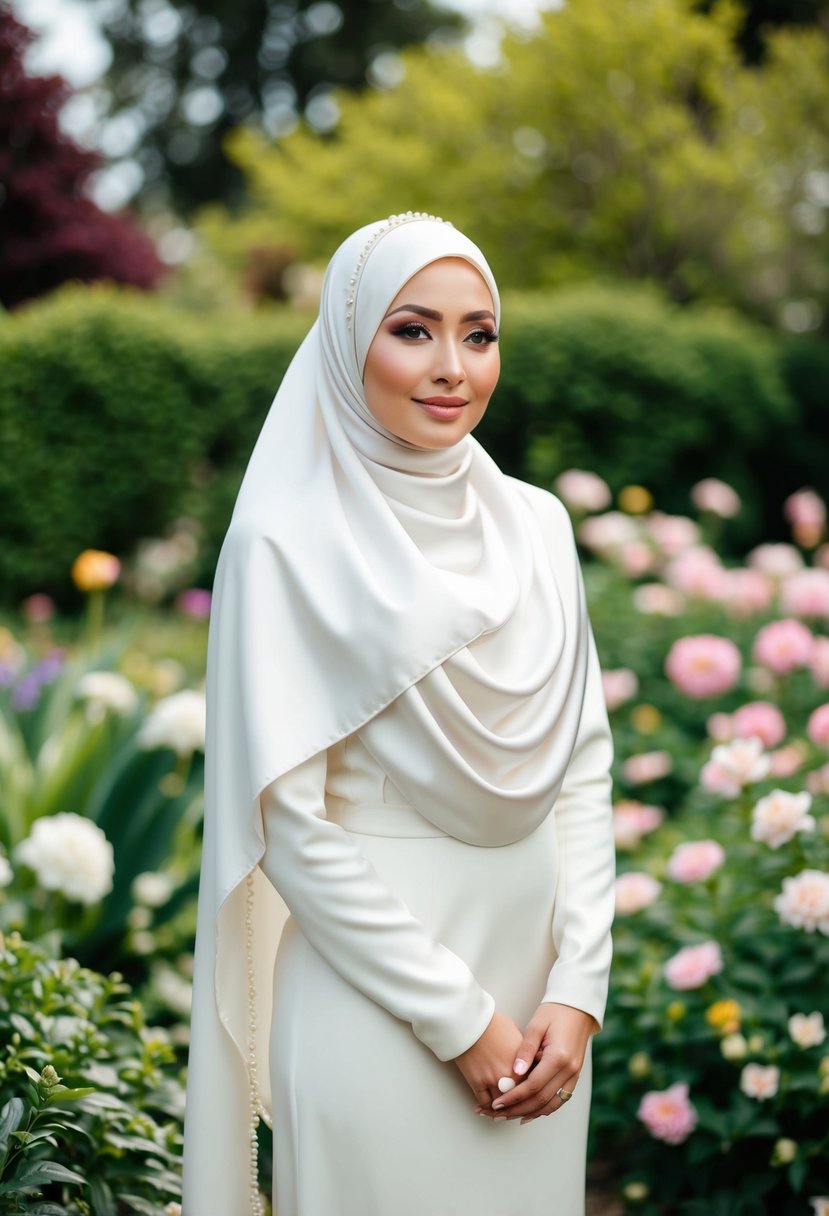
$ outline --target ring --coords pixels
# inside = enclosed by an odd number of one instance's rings
[[[562,1103],[565,1103],[570,1100],[573,1096],[573,1091],[567,1091],[560,1087],[556,1092],[556,1096],[559,1097]]]

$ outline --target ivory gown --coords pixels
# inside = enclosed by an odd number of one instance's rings
[[[372,724],[277,779],[261,795],[267,846],[261,866],[291,910],[276,960],[271,1050],[274,1132],[274,1216],[581,1216],[584,1210],[584,1167],[591,1078],[589,1052],[574,1098],[555,1115],[523,1125],[475,1116],[473,1096],[452,1060],[481,1036],[496,1006],[523,1027],[542,999],[582,1008],[602,1024],[609,968],[613,881],[612,838],[608,828],[610,740],[596,652],[591,638],[584,707],[576,747],[555,807],[535,830],[514,843],[492,847],[474,846],[447,835],[405,801],[366,747]],[[399,712],[395,701],[378,718]]]

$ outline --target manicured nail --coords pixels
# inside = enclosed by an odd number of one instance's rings
[[[500,1110],[504,1108],[504,1103],[496,1101],[492,1105],[492,1109],[496,1110]]]
[[[515,1060],[513,1071],[520,1076],[527,1072],[528,1066],[527,1062],[519,1058]]]
[[[507,1121],[507,1117],[505,1116],[496,1116],[493,1121],[498,1122],[503,1121]]]

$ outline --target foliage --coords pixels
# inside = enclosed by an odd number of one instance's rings
[[[248,215],[233,220],[215,210],[205,215],[203,229],[216,248],[241,266],[250,248],[287,242],[315,262],[360,222],[411,209],[447,216],[483,246],[502,285],[522,288],[610,276],[659,282],[672,298],[725,301],[797,329],[820,326],[825,297],[827,255],[824,172],[827,161],[827,41],[818,30],[785,30],[769,36],[767,61],[757,69],[743,66],[733,40],[738,20],[734,6],[720,4],[704,17],[686,0],[626,0],[611,7],[598,0],[576,0],[544,14],[538,35],[505,38],[502,63],[490,70],[476,69],[460,52],[427,46],[404,52],[405,76],[388,91],[340,97],[341,118],[335,138],[323,139],[306,126],[275,142],[250,127],[234,134],[227,145],[248,179],[252,204]]]
[[[46,949],[14,935],[0,942],[0,1205],[4,1213],[27,1213],[31,1216],[126,1216],[127,1212],[158,1216],[180,1197],[179,1163],[184,1094],[175,1069],[175,1057],[165,1032],[145,1026],[140,1006],[118,974],[103,976],[80,967],[73,959],[54,960]]]
[[[246,0],[231,7],[219,0],[201,0],[196,4],[171,3],[155,6],[151,16],[138,0],[104,9],[100,26],[114,53],[106,77],[105,105],[110,116],[139,116],[139,131],[131,156],[136,156],[145,173],[145,195],[165,191],[177,209],[187,211],[209,200],[235,201],[240,193],[240,176],[222,150],[222,136],[238,122],[254,118],[276,135],[295,123],[297,112],[305,112],[322,129],[327,129],[330,104],[325,104],[332,86],[364,86],[399,47],[458,29],[459,16],[423,0],[367,4],[357,0],[340,0],[336,3],[295,0],[275,5],[262,0]]]
[[[89,281],[105,278],[146,288],[153,287],[163,269],[150,240],[142,234],[128,216],[106,213],[93,203],[87,192],[88,180],[103,158],[72,140],[59,126],[59,113],[71,90],[60,77],[31,77],[24,72],[23,57],[31,36],[3,2],[0,6],[0,182],[3,222],[0,232],[0,300],[6,308],[42,295],[69,279]]]

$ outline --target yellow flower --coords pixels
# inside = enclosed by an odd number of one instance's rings
[[[738,1031],[740,1027],[741,1008],[738,1002],[732,999],[723,999],[712,1004],[706,1011],[706,1021],[718,1032],[722,1034],[732,1034]]]
[[[649,1056],[644,1052],[636,1052],[630,1059],[628,1065],[628,1071],[632,1076],[640,1078],[647,1076],[651,1068],[651,1062]]]
[[[634,1181],[627,1184],[624,1188],[623,1193],[626,1199],[630,1202],[639,1202],[645,1199],[650,1191],[644,1182],[638,1181]]]
[[[618,504],[621,510],[630,514],[644,514],[653,507],[653,496],[645,487],[638,485],[627,485],[618,494]]]
[[[680,1001],[674,1001],[667,1006],[666,1013],[667,1018],[673,1022],[677,1022],[683,1019],[687,1011],[687,1007],[685,1003]]]
[[[121,564],[117,557],[105,551],[87,549],[78,556],[72,566],[71,575],[76,586],[83,591],[92,591],[106,589],[116,582],[120,574]]]
[[[644,703],[636,706],[631,713],[631,723],[636,731],[647,734],[656,732],[662,724],[662,716],[660,712],[655,706]]]
[[[770,1160],[771,1166],[777,1166],[789,1164],[795,1159],[798,1150],[798,1146],[796,1142],[787,1138],[781,1138],[775,1143]]]

